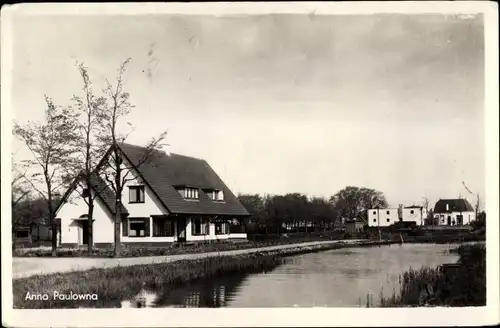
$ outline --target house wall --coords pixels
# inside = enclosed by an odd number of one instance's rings
[[[408,222],[413,221],[417,223],[417,225],[424,225],[424,221],[427,216],[427,211],[423,208],[403,208],[403,220],[404,222]],[[413,210],[413,215],[412,213]]]
[[[397,208],[391,208],[387,209],[368,209],[368,225],[371,227],[386,227],[391,225],[399,221],[398,210]]]
[[[438,213],[434,213],[434,218],[438,219],[437,221],[438,225],[448,225],[448,216],[450,216],[451,220],[457,222],[457,215],[462,215],[463,217],[463,223],[464,225],[469,224],[475,220],[476,220],[476,217],[475,212],[471,211],[468,211],[464,212],[456,212]]]
[[[88,206],[84,199],[79,195],[82,190],[80,186],[70,194],[67,202],[62,205],[56,214],[56,217],[61,219],[61,244],[82,244],[82,238],[83,236],[82,229],[77,219],[81,216],[88,213]],[[100,199],[96,198],[95,203],[93,217],[94,222],[93,225],[93,239],[94,243],[108,243],[113,242],[113,223],[109,212]]]

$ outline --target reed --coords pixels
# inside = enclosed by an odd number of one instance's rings
[[[477,244],[468,244],[459,246],[456,250],[460,256],[458,262],[459,266],[453,272],[444,272],[440,267],[434,268],[423,267],[417,270],[411,268],[407,271],[400,275],[400,288],[399,293],[394,292],[391,297],[386,298],[382,296],[380,302],[380,307],[400,307],[405,306],[409,307],[424,306],[484,306],[486,303],[486,250],[484,244],[481,243]]]

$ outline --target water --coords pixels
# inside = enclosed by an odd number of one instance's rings
[[[288,258],[284,264],[267,273],[229,275],[213,279],[200,281],[176,287],[169,286],[164,289],[148,293],[145,298],[148,306],[153,307],[315,307],[353,307],[366,306],[368,294],[371,302],[378,304],[382,292],[387,297],[392,295],[394,290],[399,291],[399,275],[410,268],[418,269],[423,266],[434,267],[446,263],[455,263],[459,256],[448,251],[458,245],[414,244],[405,244],[374,247],[347,248],[315,253],[304,254]]]

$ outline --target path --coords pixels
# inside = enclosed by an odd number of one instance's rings
[[[144,264],[161,263],[183,260],[191,260],[209,257],[237,255],[250,253],[267,250],[274,250],[292,248],[299,246],[305,246],[331,244],[341,243],[348,244],[358,243],[367,240],[335,240],[331,241],[320,241],[310,242],[245,249],[203,253],[173,255],[123,258],[96,258],[74,257],[58,257],[54,258],[48,257],[13,257],[13,270],[12,277],[13,279],[40,274],[45,274],[75,271],[83,271],[95,268],[107,268],[119,266],[128,266]]]

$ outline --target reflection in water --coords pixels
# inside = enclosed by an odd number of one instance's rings
[[[157,296],[153,304],[154,307],[206,307],[210,308],[227,306],[227,302],[231,300],[233,295],[237,293],[239,288],[248,274],[233,274],[209,280],[200,280],[180,286],[173,287],[165,284],[164,289],[157,291]]]
[[[179,286],[165,285],[163,289],[155,291],[155,296],[151,296],[148,306],[157,307],[308,307],[314,306],[329,307],[352,307],[365,306],[367,298],[377,303],[382,293],[387,297],[400,288],[400,274],[411,268],[418,269],[424,266],[434,267],[446,263],[452,263],[458,261],[458,255],[446,251],[457,246],[455,245],[413,244],[379,246],[333,250],[299,255],[288,258],[283,264],[266,273],[233,274],[211,279],[195,281],[191,283]]]

